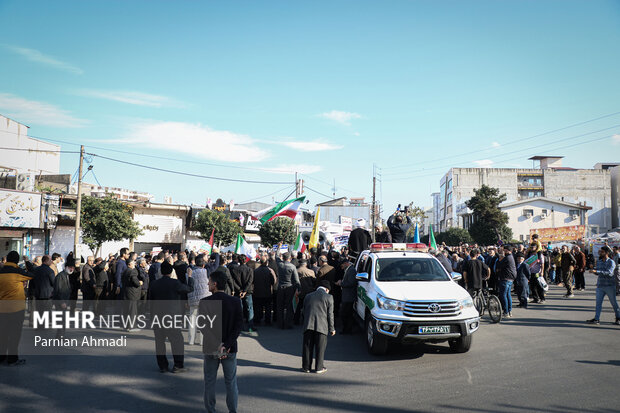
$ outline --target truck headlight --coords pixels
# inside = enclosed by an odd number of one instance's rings
[[[404,310],[405,302],[397,300],[387,298],[381,295],[377,295],[377,301],[379,308],[387,310],[402,311]]]
[[[472,298],[467,298],[460,301],[459,302],[459,306],[461,310],[462,310],[473,307],[474,306]]]

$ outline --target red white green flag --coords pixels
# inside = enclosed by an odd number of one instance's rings
[[[253,217],[257,219],[263,224],[277,217],[284,216],[295,219],[298,210],[300,206],[305,200],[305,196],[301,196],[301,197],[286,201],[281,202],[274,206],[262,210],[258,212]]]
[[[294,247],[294,251],[297,252],[302,252],[302,253],[306,250],[306,246],[302,239],[301,233],[300,233],[297,238]]]

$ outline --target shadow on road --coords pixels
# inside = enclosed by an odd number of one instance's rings
[[[609,365],[620,366],[620,360],[610,360],[606,362],[597,361],[585,360],[576,360],[576,362],[581,363],[587,364],[604,365]]]

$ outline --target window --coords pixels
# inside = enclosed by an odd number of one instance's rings
[[[534,213],[533,209],[524,209],[522,215],[526,217],[526,218],[530,218],[532,217]]]
[[[579,218],[580,214],[579,210],[578,210],[573,209],[569,210],[569,218],[574,219],[572,220]]]
[[[376,277],[377,281],[449,281],[450,279],[445,270],[437,260],[425,258],[407,258],[398,257],[394,258],[381,258],[377,260],[376,267]]]

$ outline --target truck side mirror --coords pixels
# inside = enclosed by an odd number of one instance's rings
[[[456,282],[461,280],[463,275],[457,272],[451,272],[451,276],[452,280]]]
[[[356,280],[358,281],[367,282],[369,281],[369,274],[364,272],[360,273],[359,272],[356,276]]]

